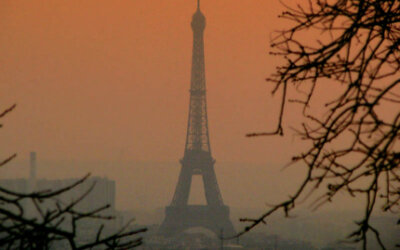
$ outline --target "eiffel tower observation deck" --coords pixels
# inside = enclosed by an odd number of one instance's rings
[[[200,0],[197,0],[197,11],[193,14],[191,25],[193,32],[193,43],[190,96],[188,124],[184,155],[181,161],[181,170],[175,192],[170,206],[166,207],[165,214],[165,218],[158,232],[165,236],[172,236],[178,234],[187,229],[194,227],[202,227],[210,230],[219,236],[222,230],[225,236],[233,236],[235,231],[229,217],[229,207],[224,205],[218,185],[214,167],[215,160],[212,157],[210,145],[208,125],[206,95],[205,61],[204,58],[204,32],[206,25],[206,19],[200,9]],[[205,196],[207,205],[189,205],[188,202],[193,175],[199,175],[203,178]]]

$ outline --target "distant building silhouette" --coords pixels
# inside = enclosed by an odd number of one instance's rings
[[[92,211],[94,209],[102,207],[108,204],[111,207],[103,214],[112,215],[116,214],[115,204],[116,190],[116,185],[115,181],[100,177],[90,177],[84,182],[70,190],[59,195],[56,199],[62,204],[68,204],[78,199],[83,195],[94,185],[91,191],[87,195],[87,196],[78,203],[76,207],[79,211],[84,212]],[[23,193],[46,191],[55,191],[69,186],[79,181],[81,178],[56,179],[52,180],[48,179],[37,179],[36,174],[36,153],[32,152],[30,155],[30,174],[29,178],[7,179],[0,179],[0,186],[14,192]],[[52,209],[54,204],[42,204],[44,209]]]

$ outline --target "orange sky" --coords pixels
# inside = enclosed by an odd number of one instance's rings
[[[119,193],[140,193],[145,189],[152,193],[142,199],[151,206],[160,206],[169,202],[178,176],[180,159],[183,155],[188,110],[192,36],[190,21],[196,7],[195,0],[56,0],[1,0],[0,5],[0,108],[16,102],[19,106],[4,121],[5,125],[0,134],[2,159],[16,151],[19,158],[3,170],[3,176],[26,176],[28,152],[38,152],[39,177],[53,177],[80,176],[87,172],[112,178],[118,181]],[[228,203],[239,206],[244,201],[235,199],[235,193],[254,192],[254,197],[244,197],[246,204],[264,204],[269,191],[275,188],[267,183],[275,178],[296,148],[292,136],[282,137],[245,138],[247,132],[271,130],[275,128],[279,103],[277,98],[271,98],[269,85],[264,79],[277,67],[277,59],[268,55],[271,32],[281,27],[283,22],[276,17],[282,9],[278,0],[202,0],[201,8],[207,19],[205,41],[208,112],[212,152],[217,161],[216,170],[223,194]],[[129,206],[139,205],[134,201],[124,201],[120,199],[118,204]],[[172,169],[162,162],[177,163]],[[291,115],[285,121],[295,121],[298,117]],[[161,185],[148,188],[155,181]],[[146,164],[157,161],[161,164]]]

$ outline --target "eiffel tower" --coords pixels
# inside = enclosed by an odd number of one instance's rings
[[[225,236],[233,236],[235,231],[229,217],[229,207],[224,205],[218,185],[214,168],[215,160],[212,158],[209,139],[206,98],[205,70],[204,55],[204,41],[203,37],[206,24],[206,20],[200,9],[200,0],[197,1],[197,10],[193,16],[191,24],[193,32],[193,46],[191,80],[189,112],[187,134],[184,155],[180,162],[181,168],[179,178],[171,204],[165,208],[165,218],[158,232],[165,236],[173,236],[189,228],[196,227],[202,227],[210,230],[219,235],[222,229]],[[188,201],[193,174],[202,176],[205,192],[207,205],[189,205]]]

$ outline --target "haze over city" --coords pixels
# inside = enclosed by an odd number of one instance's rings
[[[40,1],[1,1],[1,55],[2,106],[16,102],[19,108],[9,116],[1,137],[5,143],[1,145],[4,157],[17,151],[19,157],[4,170],[4,175],[21,177],[28,174],[28,153],[36,150],[39,159],[38,176],[47,178],[76,177],[90,172],[96,175],[105,175],[118,181],[118,204],[128,207],[141,206],[145,203],[152,207],[165,205],[171,198],[180,167],[179,160],[183,154],[186,131],[189,94],[192,38],[190,20],[196,5],[195,1],[74,1],[50,2]],[[290,159],[290,152],[296,147],[291,139],[274,137],[249,139],[245,137],[246,133],[276,128],[278,103],[270,97],[270,87],[264,80],[277,64],[268,54],[269,34],[277,28],[277,16],[281,10],[279,3],[264,1],[231,1],[203,1],[202,8],[208,19],[205,35],[206,69],[210,137],[213,156],[217,159],[216,170],[227,203],[237,206],[244,203],[254,207],[263,204],[268,196],[268,182],[276,179],[275,174],[286,176],[279,171]],[[238,199],[237,192],[253,194],[241,196],[246,200]],[[129,199],[122,198],[125,193],[131,195]],[[148,183],[159,183],[156,187]],[[146,190],[148,194],[139,194]],[[139,197],[131,197],[136,193]]]
[[[190,22],[196,7],[196,1],[182,0],[112,0],[62,0],[58,1],[38,0],[0,1],[0,76],[1,108],[16,103],[17,107],[4,119],[0,137],[0,159],[17,152],[18,157],[0,169],[2,178],[29,178],[29,152],[37,152],[37,177],[43,179],[79,178],[90,172],[94,176],[106,177],[116,182],[116,209],[157,212],[170,204],[181,168],[179,161],[184,155],[188,114],[193,38]],[[305,146],[291,128],[302,123],[301,107],[289,103],[284,120],[285,136],[246,137],[246,133],[271,131],[276,128],[279,116],[280,96],[271,96],[273,85],[264,80],[275,71],[281,59],[270,55],[270,42],[276,31],[287,26],[291,23],[278,17],[284,7],[279,1],[253,0],[203,0],[200,8],[207,18],[204,40],[208,119],[212,156],[216,159],[215,171],[224,202],[232,211],[230,218],[236,226],[240,216],[257,215],[269,205],[287,199],[303,179],[306,169],[298,165],[287,166],[293,155]],[[321,211],[355,211],[363,205],[353,203],[339,195],[336,203],[323,206]],[[200,183],[196,180],[189,201],[195,204],[204,202],[204,192]],[[316,103],[335,90],[334,85],[319,93]],[[303,209],[309,208],[312,198],[304,203]]]

